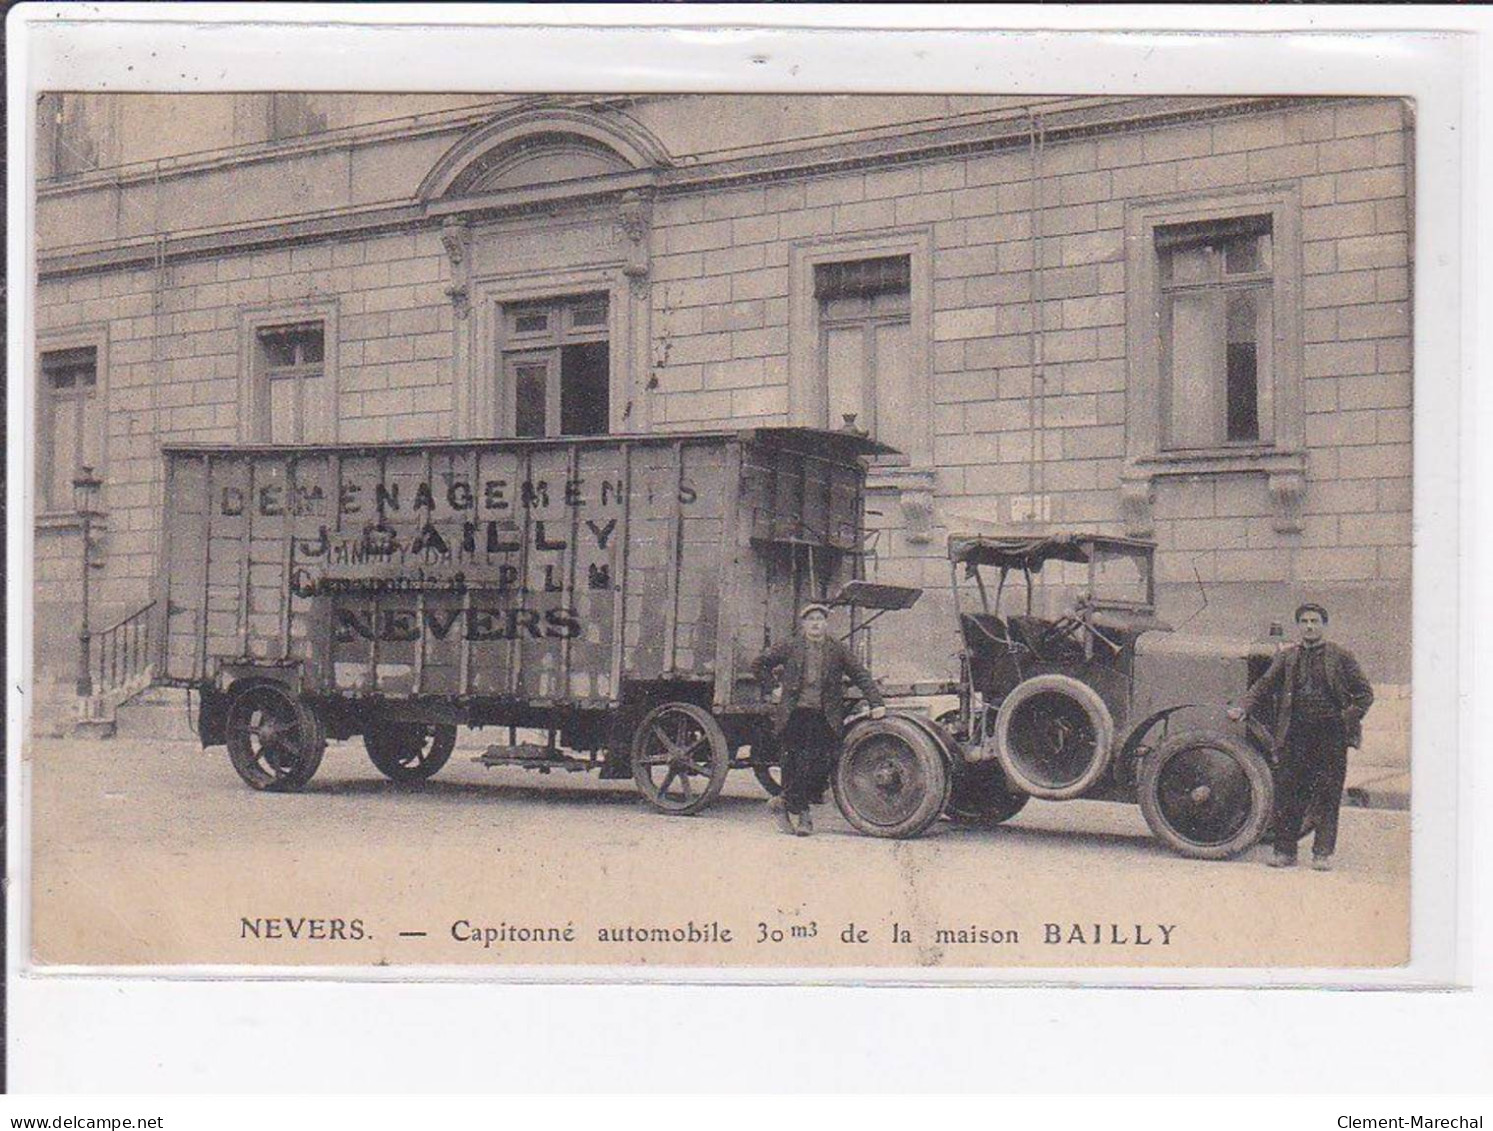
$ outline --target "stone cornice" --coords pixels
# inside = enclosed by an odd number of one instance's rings
[[[38,276],[44,279],[296,243],[423,225],[435,227],[451,215],[496,215],[567,205],[642,187],[634,181],[649,181],[660,196],[681,195],[715,186],[763,182],[863,168],[894,165],[960,154],[998,151],[1028,144],[1033,122],[1027,114],[1005,112],[979,121],[853,141],[843,141],[700,164],[598,177],[567,184],[541,186],[461,200],[415,201],[214,230],[71,248],[39,257]],[[1232,97],[1145,97],[1047,110],[1036,108],[1047,143],[1283,109],[1348,100],[1346,98]]]
[[[352,126],[298,138],[261,142],[202,153],[180,155],[39,181],[36,198],[45,199],[200,175],[212,171],[329,153],[440,134],[460,135],[501,115],[521,110],[538,99],[534,96],[507,96],[467,106]],[[644,96],[618,97],[585,96],[566,100],[545,102],[563,109],[582,107],[598,111],[644,101]]]

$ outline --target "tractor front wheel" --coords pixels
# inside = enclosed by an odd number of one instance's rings
[[[1259,753],[1237,738],[1219,732],[1191,731],[1172,736],[1146,757],[1141,773],[1139,794],[1142,811],[1153,834],[1182,855],[1202,859],[1225,859],[1243,852],[1258,841],[1269,823],[1273,802],[1273,782],[1269,766]]]

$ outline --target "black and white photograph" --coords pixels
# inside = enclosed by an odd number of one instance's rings
[[[1455,916],[1446,904],[1461,751],[1423,704],[1452,701],[1419,652],[1437,626],[1423,592],[1458,576],[1446,502],[1448,386],[1427,379],[1424,326],[1459,325],[1445,257],[1422,263],[1423,228],[1443,247],[1449,211],[1424,211],[1425,169],[1454,173],[1416,83],[1105,83],[1072,66],[938,82],[795,83],[794,66],[765,47],[745,61],[780,77],[601,81],[578,64],[413,84],[287,73],[132,85],[87,52],[47,72],[14,122],[26,145],[26,272],[16,285],[11,412],[25,422],[11,522],[25,547],[10,589],[18,633],[19,951],[28,975],[219,973],[503,979],[1084,983],[1104,976],[1428,984],[1448,974]],[[571,31],[513,28],[495,42],[562,47]],[[1444,333],[1430,347],[1440,375],[1455,351]],[[592,28],[601,61],[625,35]]]
[[[36,101],[32,651],[33,957],[39,964],[654,964],[674,966],[1396,966],[1408,960],[1415,102],[1396,97],[645,94],[108,93],[50,90]]]

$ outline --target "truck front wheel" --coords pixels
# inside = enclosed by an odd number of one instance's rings
[[[673,815],[691,815],[704,809],[721,793],[730,764],[730,748],[722,728],[709,711],[691,703],[669,702],[652,709],[639,725],[632,742],[632,765],[636,784],[647,801],[658,810]]]
[[[326,745],[326,731],[315,711],[288,688],[276,683],[259,683],[235,692],[230,700],[225,726],[227,750],[234,769],[249,786],[259,791],[291,791],[303,789],[319,768]]]

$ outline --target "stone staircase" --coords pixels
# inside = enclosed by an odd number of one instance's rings
[[[156,603],[152,601],[104,629],[91,634],[89,640],[89,672],[93,694],[76,697],[76,715],[72,731],[77,737],[110,738],[116,733],[118,713],[122,707],[151,689],[154,673],[152,658],[150,614]]]

